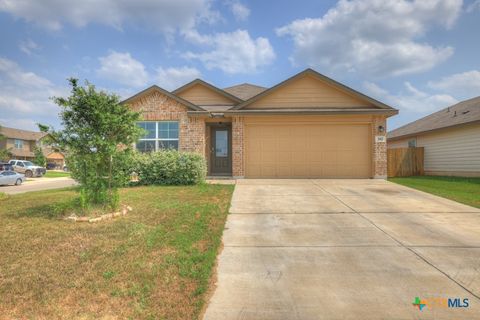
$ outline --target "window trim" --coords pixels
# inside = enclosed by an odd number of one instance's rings
[[[179,121],[177,120],[162,120],[158,121],[138,121],[137,124],[144,123],[155,123],[155,138],[140,138],[137,142],[137,143],[141,141],[154,141],[155,143],[155,152],[157,151],[164,150],[164,148],[160,148],[160,142],[165,141],[177,141],[177,146],[176,150],[180,149],[179,148],[179,138],[180,130]],[[176,138],[160,138],[159,135],[159,123],[163,123],[177,123],[177,127],[178,137]],[[139,151],[142,152],[152,152],[150,151]]]

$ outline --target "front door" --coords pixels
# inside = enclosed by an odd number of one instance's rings
[[[223,175],[230,176],[232,173],[231,150],[231,128],[228,124],[223,126],[211,126],[211,146],[210,167],[210,171],[211,175]]]

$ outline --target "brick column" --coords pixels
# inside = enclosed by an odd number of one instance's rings
[[[373,160],[373,166],[374,178],[379,179],[387,179],[387,150],[386,135],[387,131],[386,122],[386,116],[374,116],[372,124],[372,134],[374,151]],[[377,142],[376,136],[384,136],[384,142]],[[383,132],[379,132],[379,126],[383,126],[384,129]]]
[[[234,116],[232,119],[232,173],[233,177],[238,178],[244,178],[245,173],[244,170],[244,124],[243,117],[239,116]]]

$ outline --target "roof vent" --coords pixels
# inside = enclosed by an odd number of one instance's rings
[[[465,110],[467,111],[463,111],[462,114],[466,114],[470,112],[470,110]]]
[[[450,107],[448,107],[447,110],[447,112],[450,112]]]
[[[458,116],[457,115],[457,111],[454,111],[454,117]]]

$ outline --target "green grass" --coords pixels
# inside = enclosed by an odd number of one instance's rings
[[[138,187],[121,190],[121,203],[133,206],[133,211],[122,217],[93,224],[69,222],[59,219],[63,208],[69,208],[77,196],[75,189],[41,191],[9,196],[0,201],[0,313],[2,318],[11,319],[196,319],[203,305],[219,247],[232,192],[234,186],[216,185],[201,185],[184,187]]]
[[[47,170],[46,175],[45,173],[44,177],[49,178],[67,177],[70,177],[70,173],[69,172],[57,171],[53,171]]]
[[[475,207],[480,208],[480,178],[453,177],[433,176],[416,176],[412,177],[405,177],[389,178],[389,181],[413,188],[446,198],[465,204]]]

